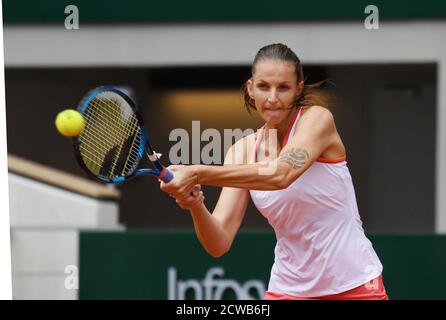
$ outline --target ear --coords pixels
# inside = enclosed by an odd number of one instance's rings
[[[298,97],[302,94],[304,87],[304,81],[302,81],[304,80],[300,81],[297,87],[298,87],[297,93],[297,97]]]
[[[247,79],[246,86],[247,90],[249,95],[251,99],[254,99],[253,88],[253,82],[251,77],[248,81]]]

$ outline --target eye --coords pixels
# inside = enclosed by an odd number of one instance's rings
[[[267,89],[269,87],[265,84],[261,84],[257,85],[258,88],[262,90],[265,89]]]
[[[284,91],[286,91],[290,88],[287,86],[281,86],[280,85],[279,90]]]

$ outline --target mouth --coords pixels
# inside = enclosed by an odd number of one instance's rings
[[[282,108],[264,108],[264,111],[270,111],[272,112],[281,111],[285,110]]]

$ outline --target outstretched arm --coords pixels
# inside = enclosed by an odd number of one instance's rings
[[[204,204],[202,203],[191,208],[190,211],[193,221],[195,231],[200,242],[207,252],[214,257],[219,257],[225,254],[230,248],[243,219],[246,211],[249,195],[247,190],[232,188],[223,188],[216,206],[212,214],[208,210]]]
[[[313,162],[328,148],[336,131],[332,115],[329,110],[321,107],[314,107],[307,110],[298,123],[297,133],[287,144],[281,151],[277,159],[266,162],[259,162],[254,164],[234,165],[222,167],[214,166],[194,166],[194,168],[198,183],[206,185],[239,187],[240,188],[263,190],[274,190],[286,188],[310,167]]]
[[[177,199],[177,203],[183,208],[189,209],[193,220],[195,231],[200,242],[207,252],[214,257],[219,257],[226,253],[230,248],[245,214],[249,198],[249,194],[247,190],[235,188],[224,187],[212,215],[203,203],[203,195],[201,191],[196,192],[196,196],[191,196],[189,192],[184,198]],[[225,165],[230,165],[231,163],[243,161],[242,157],[234,155],[234,146],[229,149],[225,161]]]
[[[166,191],[183,194],[188,191],[196,184],[241,188],[255,190],[276,190],[286,188],[309,168],[314,161],[330,146],[336,133],[333,117],[330,111],[322,107],[314,106],[306,111],[297,124],[297,133],[281,151],[277,159],[265,162],[260,162],[253,164],[238,164],[219,166],[196,165],[192,166],[171,166],[175,177],[170,183],[165,185]]]

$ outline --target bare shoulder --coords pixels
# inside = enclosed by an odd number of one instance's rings
[[[301,126],[308,126],[317,129],[326,131],[331,131],[335,128],[335,124],[334,117],[331,111],[325,107],[316,105],[315,105],[306,109],[302,116],[300,122],[299,120],[298,125],[301,124]]]
[[[255,142],[255,138],[256,132],[248,135],[241,138],[237,141],[228,149],[225,160],[224,164],[245,164],[249,163],[249,159]]]
[[[302,136],[305,136],[314,141],[315,137],[318,142],[324,141],[323,137],[327,139],[327,145],[323,150],[321,154],[321,158],[337,158],[346,154],[345,147],[339,134],[336,127],[334,117],[331,111],[324,107],[315,105],[307,109],[302,116],[302,120],[306,117],[302,123],[297,125],[305,126],[305,128],[301,128],[303,133]]]
[[[325,107],[316,105],[315,105],[306,109],[302,116],[302,119],[309,119],[322,121],[327,122],[334,122],[334,117],[331,111]]]

